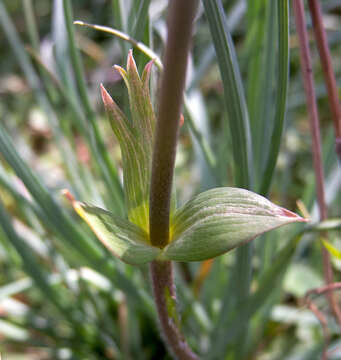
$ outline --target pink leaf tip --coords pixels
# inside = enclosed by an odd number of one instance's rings
[[[137,72],[137,68],[133,55],[132,49],[130,49],[128,53],[127,62],[127,72],[129,73],[131,71]]]
[[[307,222],[311,220],[302,217],[295,213],[291,211],[281,207],[280,210],[280,215],[283,216],[294,219],[293,220],[293,221],[302,222]]]
[[[72,204],[76,202],[76,201],[74,197],[70,192],[68,189],[62,189],[61,192],[62,195]]]
[[[100,84],[101,94],[103,102],[105,106],[109,106],[109,105],[113,104],[113,100],[103,85],[104,84]]]

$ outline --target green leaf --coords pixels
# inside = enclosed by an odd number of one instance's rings
[[[148,236],[146,232],[134,224],[122,219],[103,209],[85,204],[74,200],[71,195],[67,193],[66,195],[70,199],[75,210],[82,219],[86,221],[86,222],[97,237],[104,245],[111,252],[120,259],[128,264],[137,265],[146,263],[155,259],[161,250],[158,248],[151,246],[148,242]]]
[[[212,258],[250,241],[260,234],[289,223],[306,220],[295,214],[270,202],[264,197],[244,189],[224,187],[212,189],[200,194],[191,200],[175,213],[172,228],[172,240],[162,253],[161,257],[168,260],[183,261],[199,261]]]
[[[229,311],[229,307],[224,304],[228,302],[226,295],[224,300],[217,326],[211,333],[211,345],[210,350],[205,359],[210,360],[221,359],[226,352],[226,348],[239,336],[244,332],[244,326],[255,313],[264,305],[274,292],[274,289],[280,288],[284,274],[291,261],[301,237],[300,235],[292,237],[276,255],[272,260],[272,266],[267,269],[259,279],[257,290],[251,296],[241,301],[239,298],[237,303],[233,308],[233,312]]]
[[[227,105],[228,122],[230,129],[234,162],[235,186],[252,189],[254,181],[253,168],[252,139],[250,129],[249,115],[238,61],[233,41],[226,18],[224,8],[221,0],[203,0],[203,3],[217,57],[217,61],[220,71],[224,89],[224,100]],[[237,292],[238,296],[248,296],[251,280],[252,246],[247,245],[238,249],[236,256],[235,266],[238,277],[236,281]]]
[[[283,1],[278,1],[277,7],[278,27],[278,65],[276,87],[277,85],[277,91],[275,111],[274,124],[271,136],[271,140],[264,170],[260,192],[265,196],[269,190],[273,176],[275,167],[279,152],[284,125],[286,113],[287,94],[289,81],[289,2]]]
[[[122,161],[125,195],[128,211],[128,217],[131,222],[137,225],[147,232],[149,231],[149,194],[151,170],[151,164],[153,141],[153,135],[155,120],[155,115],[152,106],[149,91],[149,79],[152,62],[147,63],[141,79],[138,73],[131,51],[128,54],[127,70],[115,65],[116,70],[120,73],[124,80],[128,89],[130,107],[130,111],[132,116],[132,121],[129,121],[110,96],[103,86],[101,86],[102,98],[113,130],[120,145],[122,156]]]
[[[21,257],[25,270],[35,282],[37,286],[45,295],[47,299],[59,309],[62,315],[68,316],[66,306],[62,302],[58,292],[48,283],[46,275],[46,269],[43,269],[34,253],[31,249],[17,233],[13,226],[10,216],[5,208],[1,198],[0,199],[0,230],[2,229],[5,235]]]
[[[335,247],[329,242],[327,240],[323,239],[322,242],[324,246],[328,251],[331,255],[339,259],[341,259],[341,251]]]
[[[249,118],[241,76],[234,45],[231,35],[229,31],[223,6],[221,0],[204,0],[203,3],[216,53],[223,84],[224,88],[224,98],[227,105],[227,109],[232,139],[233,156],[236,164],[239,164],[235,168],[235,185],[250,188],[252,185],[252,144],[250,131]]]

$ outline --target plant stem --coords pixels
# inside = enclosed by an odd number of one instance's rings
[[[179,124],[187,66],[188,55],[191,41],[192,25],[197,6],[197,0],[190,0],[186,1],[178,0],[169,1],[168,33],[163,65],[164,63],[164,70],[161,82],[159,106],[155,134],[152,164],[151,186],[150,193],[150,238],[151,244],[162,248],[168,243],[169,237],[169,225],[170,205],[177,140],[178,136]]]
[[[153,261],[150,265],[152,285],[153,285],[153,291],[162,332],[163,337],[170,351],[175,358],[182,360],[196,360],[198,359],[197,355],[192,352],[179,330],[177,326],[176,321],[169,313],[167,305],[168,301],[172,301],[172,305],[175,306],[176,297],[175,288],[173,281],[172,266],[171,262],[167,261]]]
[[[296,30],[298,35],[300,47],[300,59],[307,104],[307,109],[310,121],[310,128],[312,139],[312,148],[313,162],[316,181],[317,199],[321,221],[325,220],[328,216],[324,188],[324,178],[321,154],[321,147],[319,123],[315,92],[311,58],[309,48],[308,36],[306,28],[303,0],[294,0],[293,3],[294,14],[296,23]],[[325,280],[327,284],[331,284],[333,281],[333,273],[331,265],[330,255],[323,245],[322,249],[323,267]],[[341,323],[341,312],[335,300],[333,293],[329,293],[328,297],[330,305],[340,325]]]
[[[337,85],[336,80],[333,69],[331,56],[328,44],[326,33],[323,26],[322,14],[320,4],[318,0],[309,0],[308,2],[312,19],[313,24],[313,28],[318,49],[321,61],[321,65],[323,70],[328,94],[328,99],[333,118],[333,122],[335,131],[335,137],[341,141],[341,108],[339,98]]]
[[[164,71],[162,75],[158,114],[155,132],[150,193],[150,240],[152,245],[162,247],[166,246],[169,240],[169,227],[170,205],[177,142],[181,109],[185,84],[188,55],[191,41],[192,25],[197,7],[198,1],[194,0],[183,1],[179,0],[171,0],[169,4],[168,33],[164,59]],[[175,287],[173,282],[172,267],[171,262],[161,262],[155,261],[150,264],[151,277],[155,301],[163,336],[170,351],[176,358],[186,360],[194,360],[199,358],[191,350],[181,334],[176,320],[175,297]],[[169,310],[169,300],[172,304]]]

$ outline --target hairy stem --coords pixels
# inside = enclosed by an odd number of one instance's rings
[[[150,197],[150,240],[152,245],[162,248],[169,242],[169,221],[173,176],[180,117],[185,83],[187,64],[192,32],[192,25],[197,7],[198,0],[170,0],[169,5],[168,32],[164,60],[164,71],[162,75],[158,114],[155,132],[152,166]],[[188,346],[179,329],[176,312],[175,299],[175,287],[173,282],[172,267],[171,262],[165,262],[153,261],[150,266],[151,277],[155,301],[163,337],[171,353],[178,359],[189,360],[198,359]]]
[[[312,19],[314,32],[317,45],[321,61],[321,64],[324,75],[328,96],[328,100],[332,115],[336,140],[336,151],[341,163],[341,109],[337,85],[335,75],[333,70],[332,61],[327,39],[326,33],[324,29],[321,9],[319,0],[309,0],[308,2]]]
[[[171,262],[165,261],[153,261],[150,266],[152,283],[153,287],[153,291],[155,300],[163,338],[167,345],[169,350],[174,357],[180,360],[196,360],[199,358],[191,350],[180,332],[176,319],[173,312],[168,308],[175,309],[175,303],[176,299],[175,288],[173,281],[172,268]]]
[[[168,33],[163,65],[164,63],[164,70],[161,81],[160,96],[158,114],[155,132],[155,138],[153,154],[150,196],[150,238],[151,242],[154,246],[163,247],[169,242],[169,225],[170,203],[177,141],[181,108],[183,97],[188,56],[191,39],[192,25],[197,5],[197,0],[173,0],[169,2]]]
[[[306,26],[303,1],[301,0],[293,0],[293,6],[296,25],[296,30],[298,35],[300,47],[300,59],[307,104],[307,109],[310,121],[310,128],[312,140],[312,150],[314,170],[316,179],[317,200],[319,209],[320,221],[325,220],[328,216],[324,188],[324,178],[321,154],[321,145],[319,123],[312,67],[311,54],[310,56],[308,37]],[[333,273],[329,254],[325,247],[322,247],[323,267],[325,280],[327,284],[331,284],[333,281]],[[341,319],[341,312],[335,300],[333,293],[329,293],[328,296],[330,305],[339,323]]]

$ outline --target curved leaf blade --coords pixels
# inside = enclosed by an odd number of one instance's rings
[[[169,260],[182,261],[201,261],[218,256],[250,241],[260,234],[289,223],[303,221],[307,221],[292,212],[278,206],[261,196],[244,189],[224,187],[212,189],[200,194],[191,200],[174,214],[172,242],[162,251],[162,258]]]
[[[140,265],[152,261],[157,257],[161,250],[148,244],[148,236],[145,231],[134,224],[124,219],[117,217],[108,211],[98,207],[82,203],[74,200],[71,194],[66,191],[64,193],[72,203],[73,207],[80,217],[86,222],[97,237],[110,252],[124,262],[133,265]]]

